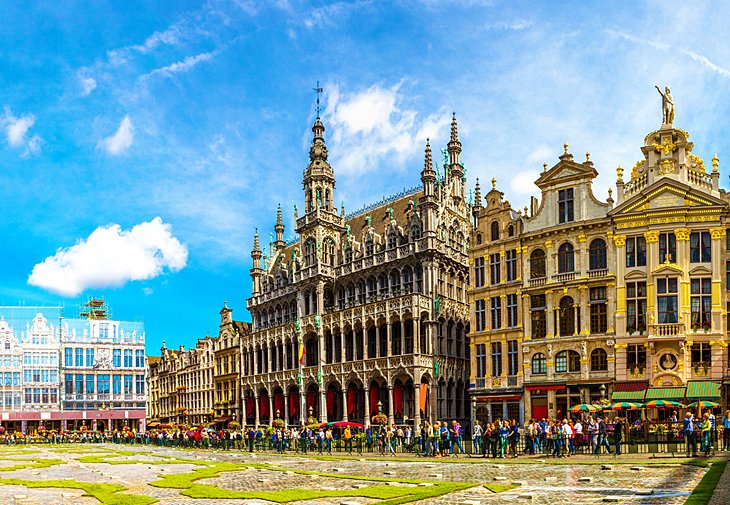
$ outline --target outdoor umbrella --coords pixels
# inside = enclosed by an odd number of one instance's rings
[[[702,401],[697,401],[692,403],[687,406],[689,408],[713,408],[720,407],[720,404],[717,402],[706,400],[700,400]]]
[[[611,410],[619,411],[620,410],[638,410],[642,408],[644,404],[632,402],[617,402],[611,405]]]
[[[579,412],[587,412],[594,413],[602,410],[600,406],[596,406],[591,404],[577,404],[570,408],[569,411],[574,413]]]
[[[647,408],[668,408],[672,407],[677,408],[686,408],[682,403],[676,401],[666,400],[653,400],[646,403],[645,406]]]
[[[365,425],[359,423],[346,421],[342,421],[338,422],[334,422],[333,425],[335,427],[345,427],[349,426],[350,427],[363,428],[364,426]]]
[[[327,423],[321,423],[317,422],[319,423],[314,423],[306,425],[305,427],[309,429],[314,429],[322,427],[327,425]]]

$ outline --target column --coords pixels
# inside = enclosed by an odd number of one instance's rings
[[[689,246],[690,230],[686,228],[674,229],[676,240],[676,249],[677,258],[672,258],[672,263],[676,263],[682,273],[680,278],[679,295],[679,311],[678,320],[683,326],[684,333],[688,331],[691,320],[690,294],[689,265]]]
[[[557,334],[559,334],[559,330],[555,328],[555,324],[554,305],[552,295],[554,290],[546,290],[545,295],[547,308],[546,317],[546,337],[549,338],[553,337]]]
[[[254,424],[257,428],[260,424],[259,419],[259,398],[258,394],[254,393],[255,403],[255,420]]]
[[[414,402],[415,406],[414,419],[414,432],[419,427],[421,423],[420,410],[420,383],[417,384],[414,380],[413,388],[414,390],[414,397],[415,401]]]
[[[414,314],[413,324],[414,342],[414,354],[419,354],[423,351],[420,348],[420,342],[421,320],[419,316],[418,318],[418,314]]]
[[[372,358],[379,357],[382,357],[380,353],[380,327],[377,323],[377,320],[375,323],[375,356],[370,357]]]
[[[342,390],[342,394],[343,416],[343,421],[346,422],[348,421],[348,411],[347,392],[347,388],[343,386]]]
[[[402,318],[402,314],[400,317],[400,344],[401,354],[405,354],[405,344],[406,340],[405,333],[405,323]]]
[[[299,397],[300,407],[299,411],[301,424],[302,426],[306,425],[306,421],[308,416],[306,401],[306,392],[302,391],[303,385],[300,388],[300,393]]]
[[[365,395],[364,410],[364,414],[365,418],[364,420],[364,424],[366,428],[371,425],[370,424],[370,412],[369,391],[369,387],[365,387],[364,390]]]
[[[242,398],[241,402],[242,406],[242,417],[240,421],[241,421],[241,427],[245,427],[246,423],[247,415],[247,407],[244,394],[242,388],[241,392]]]
[[[589,297],[589,293],[588,286],[584,285],[579,286],[580,310],[580,319],[575,319],[577,322],[575,330],[575,334],[588,335],[591,333],[590,328],[590,315],[588,299]],[[576,318],[577,318],[577,310],[576,312]]]
[[[521,302],[520,306],[517,310],[521,310],[518,321],[522,321],[522,323],[524,330],[523,334],[524,336],[524,340],[526,341],[531,339],[532,327],[531,320],[530,299],[530,295],[525,293],[518,292],[517,295],[521,297]]]
[[[656,269],[658,262],[658,248],[659,232],[655,230],[644,232],[647,246],[647,258],[646,271],[651,272]],[[655,323],[655,286],[653,282],[647,282],[647,324],[651,325]],[[649,325],[647,335],[653,335],[653,328]]]
[[[712,301],[712,327],[711,331],[714,333],[724,333],[724,321],[722,317],[723,306],[722,297],[723,286],[722,283],[722,274],[725,270],[722,253],[721,240],[726,237],[726,229],[723,227],[709,228],[711,236],[711,251],[712,289],[711,293]]]
[[[390,425],[394,424],[394,416],[393,393],[393,386],[389,384],[388,387],[388,400],[389,398],[388,407],[388,415],[389,423]]]
[[[320,413],[319,420],[324,423],[328,422],[327,417],[326,393],[323,387],[323,384],[319,383],[319,393]]]
[[[608,238],[612,238],[615,246],[615,257],[613,262],[608,263],[608,265],[614,265],[616,269],[615,304],[615,331],[617,336],[626,336],[626,297],[625,286],[626,252],[625,248],[626,240],[626,235],[613,235]],[[609,327],[614,319],[610,317],[611,305],[611,297],[612,291],[609,286],[608,294],[609,298],[609,305],[608,309],[609,315]]]
[[[392,324],[394,324],[390,322],[386,322],[387,347],[387,356],[390,357],[392,356]]]
[[[343,363],[347,360],[346,355],[346,334],[342,330],[342,325],[338,329],[340,337],[340,358],[341,356],[340,362]],[[355,350],[355,343],[353,339],[352,343],[353,353]]]
[[[587,244],[587,238],[585,234],[578,235],[578,242],[579,246],[573,251],[577,256],[577,260],[575,263],[576,277],[587,277],[589,269],[589,255],[587,252],[588,247]]]
[[[289,400],[289,396],[288,391],[283,391],[284,397],[284,402],[283,407],[284,411],[281,413],[281,417],[284,421],[285,425],[285,429],[288,425],[289,413],[289,406],[288,404]]]
[[[271,424],[271,421],[276,418],[275,417],[276,414],[273,409],[273,397],[272,390],[270,387],[268,388],[269,394],[268,393],[269,411],[269,424]]]

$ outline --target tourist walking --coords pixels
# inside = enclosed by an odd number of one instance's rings
[[[686,443],[686,453],[687,457],[690,457],[690,451],[692,457],[696,457],[697,455],[696,437],[695,430],[695,424],[692,412],[686,412],[683,424],[683,431]]]
[[[617,418],[614,424],[613,434],[615,449],[614,456],[616,457],[621,454],[621,445],[624,426],[621,418]]]
[[[472,452],[474,455],[481,454],[482,434],[483,433],[482,428],[478,420],[475,420],[475,424],[473,430],[472,441],[473,447]]]

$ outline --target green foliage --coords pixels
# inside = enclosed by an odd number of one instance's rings
[[[39,481],[15,479],[0,479],[0,485],[14,485],[23,486],[27,488],[45,488],[80,489],[84,491],[84,495],[94,497],[100,502],[105,505],[148,505],[157,502],[157,500],[147,496],[135,494],[120,494],[120,492],[128,489],[124,486],[116,484],[102,484],[82,482],[71,480],[45,480]]]
[[[712,465],[703,478],[684,503],[684,505],[707,505],[711,499],[715,489],[727,465],[727,460],[723,460],[721,461],[714,461]]]

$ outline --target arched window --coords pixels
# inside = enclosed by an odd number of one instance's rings
[[[316,336],[311,336],[306,340],[305,347],[305,366],[316,366],[318,363],[318,345]]]
[[[499,240],[500,236],[500,229],[499,224],[497,221],[493,221],[490,226],[491,232],[491,241],[495,241]]]
[[[413,224],[410,229],[410,238],[412,241],[415,240],[420,239],[421,235],[421,230],[419,225],[417,224]]]
[[[590,243],[589,250],[589,270],[599,270],[607,268],[606,244],[604,240],[599,238],[600,239],[595,239]]]
[[[304,248],[304,262],[306,267],[316,264],[316,243],[314,238],[310,237],[305,241]]]
[[[478,245],[481,245],[482,243],[482,235],[481,233],[477,233],[476,237],[476,241]]]
[[[392,232],[388,234],[387,242],[387,246],[390,250],[396,247],[398,243],[397,236],[396,232]]]
[[[513,237],[514,235],[514,226],[510,224],[508,227],[508,235],[509,237]]]
[[[374,252],[374,244],[371,236],[368,236],[365,243],[365,254],[369,256],[373,254]]]
[[[555,359],[555,373],[580,372],[580,354],[575,351],[562,351],[557,353]]]
[[[403,288],[406,293],[411,293],[413,290],[413,272],[411,266],[406,266],[403,270]]]
[[[591,353],[591,371],[607,371],[608,367],[607,354],[605,350],[601,348],[595,348]]]
[[[399,270],[395,269],[390,273],[390,289],[395,293],[397,293],[400,289],[400,274]]]
[[[558,252],[558,272],[561,273],[574,272],[574,250],[572,244],[566,242],[559,247]]]
[[[536,353],[532,359],[532,364],[531,368],[532,370],[532,374],[536,375],[541,374],[546,374],[547,371],[546,366],[546,356],[542,353]]]
[[[352,248],[349,244],[345,250],[344,258],[346,263],[352,262],[353,258],[353,250]]]
[[[541,249],[536,249],[531,253],[530,258],[530,272],[531,278],[544,278],[546,275],[546,256],[545,252]]]
[[[560,326],[559,331],[559,336],[570,336],[574,334],[575,330],[575,309],[572,297],[566,296],[560,300],[559,307],[559,322]]]
[[[322,252],[323,254],[323,264],[331,266],[334,266],[335,262],[335,248],[334,241],[330,238],[326,238],[323,242]]]

